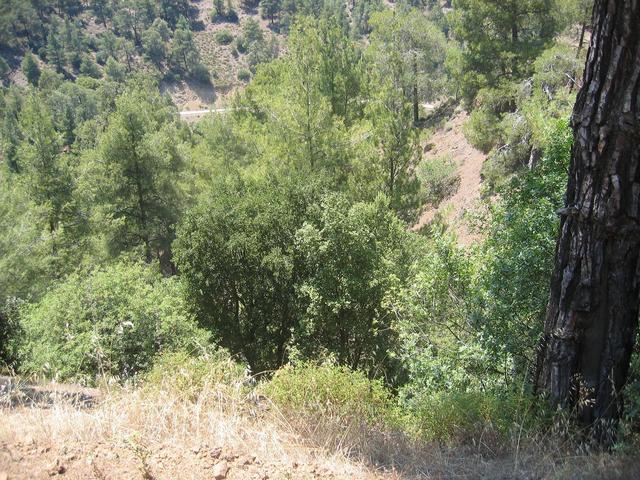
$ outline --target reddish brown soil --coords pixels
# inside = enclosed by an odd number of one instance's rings
[[[459,113],[450,120],[431,137],[428,143],[434,146],[431,150],[425,152],[423,158],[427,160],[444,155],[450,155],[452,159],[458,166],[457,170],[460,180],[458,189],[452,196],[445,200],[437,208],[428,208],[423,214],[413,229],[418,230],[433,220],[438,213],[442,214],[457,234],[460,244],[467,245],[477,240],[477,236],[471,232],[466,213],[473,209],[480,197],[482,179],[480,174],[486,156],[469,144],[461,130],[469,115],[464,111]]]

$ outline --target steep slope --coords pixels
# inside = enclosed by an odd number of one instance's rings
[[[457,174],[460,180],[456,192],[437,206],[426,209],[413,229],[419,230],[430,222],[439,214],[448,222],[458,235],[460,243],[464,245],[472,243],[477,239],[470,230],[466,213],[472,209],[480,197],[482,179],[481,172],[486,156],[469,144],[463,133],[462,128],[468,118],[468,113],[460,110],[446,124],[437,130],[429,140],[432,149],[425,148],[423,160],[427,161],[444,155],[450,156],[457,166]]]

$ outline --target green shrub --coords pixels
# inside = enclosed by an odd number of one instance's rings
[[[226,21],[233,23],[237,23],[239,19],[239,17],[237,11],[231,6],[229,6],[227,10],[226,17],[225,16]]]
[[[174,350],[200,351],[209,342],[209,335],[197,327],[195,319],[188,312],[187,302],[183,296],[181,287],[176,278],[166,279],[150,267],[138,264],[121,263],[109,267],[95,270],[88,274],[73,274],[46,294],[38,303],[26,306],[21,312],[21,322],[25,337],[20,353],[24,373],[40,373],[63,379],[77,379],[90,380],[101,374],[127,377],[151,367],[155,356],[159,352]]]
[[[322,365],[302,364],[297,366],[287,366],[277,371],[273,378],[262,387],[262,391],[282,412],[290,423],[298,432],[318,445],[346,446],[353,449],[364,450],[372,440],[372,436],[399,427],[399,417],[390,393],[384,388],[381,382],[369,380],[362,372],[352,371],[347,368],[328,364]]]
[[[498,87],[482,89],[478,94],[476,100],[477,107],[473,111],[463,129],[466,138],[474,147],[486,153],[490,152],[492,148],[499,146],[504,142],[504,126],[502,122],[505,113],[516,111],[516,104],[518,85],[514,83],[508,83]]]
[[[17,354],[17,347],[21,335],[20,326],[18,320],[21,301],[14,298],[10,298],[5,302],[0,304],[0,370],[6,367],[13,368],[16,366]]]
[[[99,67],[89,55],[85,55],[82,59],[79,70],[81,74],[97,79],[102,77],[102,73]]]
[[[10,67],[9,65],[4,58],[5,57],[0,56],[0,80],[6,75],[10,72]]]
[[[565,120],[550,126],[543,157],[535,168],[523,170],[498,190],[499,200],[490,202],[486,217],[480,219],[480,228],[485,239],[478,257],[481,269],[478,273],[477,308],[473,315],[482,327],[484,341],[495,353],[508,352],[517,361],[516,366],[522,374],[534,361],[539,338],[542,332],[548,299],[559,225],[557,210],[563,206],[573,135]]]
[[[484,108],[481,108],[473,111],[463,128],[464,135],[471,145],[482,152],[487,153],[495,146],[501,133],[500,126],[500,117],[494,113]]]
[[[636,348],[632,355],[628,380],[624,390],[624,415],[621,424],[621,439],[624,446],[637,446],[640,442],[640,336],[637,337],[636,344]]]
[[[215,38],[217,43],[221,45],[228,45],[233,42],[234,38],[232,33],[227,30],[221,30],[216,33]]]
[[[246,69],[242,69],[238,71],[237,76],[238,80],[242,81],[243,82],[248,82],[251,78],[251,72]]]
[[[211,76],[209,71],[206,66],[201,63],[199,63],[193,67],[190,72],[191,77],[200,82],[205,83],[211,83]]]
[[[243,37],[237,37],[235,41],[235,51],[239,53],[239,54],[243,54],[247,52],[247,46],[246,42]]]
[[[457,173],[457,167],[450,155],[446,155],[423,161],[418,168],[418,176],[425,192],[425,197],[427,201],[433,205],[437,205],[443,200],[455,193],[460,179]]]
[[[21,63],[21,67],[22,71],[30,84],[36,86],[38,83],[41,74],[40,69],[36,60],[32,53],[27,52],[23,58]]]

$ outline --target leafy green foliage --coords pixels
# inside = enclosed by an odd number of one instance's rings
[[[21,65],[22,71],[30,84],[37,85],[38,81],[40,77],[40,69],[32,53],[27,53],[23,58]]]
[[[232,176],[221,182],[216,182],[215,187],[195,208],[188,213],[180,228],[175,246],[177,263],[201,322],[219,335],[220,344],[235,353],[242,353],[255,372],[275,368],[286,361],[286,347],[299,312],[295,291],[301,272],[301,265],[294,249],[294,235],[306,216],[307,208],[315,196],[313,183],[307,186],[293,178],[269,176],[263,180],[245,181]]]
[[[145,30],[142,36],[142,42],[145,56],[158,67],[161,66],[166,57],[166,49],[165,40],[157,27],[153,26]]]
[[[576,83],[581,71],[581,62],[573,50],[565,46],[556,46],[542,52],[533,64],[533,74],[531,78],[520,83],[505,83],[499,87],[482,89],[477,93],[476,106],[464,128],[465,137],[477,148],[488,154],[488,158],[483,166],[482,175],[488,190],[494,190],[508,181],[509,177],[521,168],[534,166],[545,146],[548,126],[551,121],[567,118],[570,114],[577,89]]]
[[[441,31],[419,9],[409,9],[399,12],[387,10],[373,14],[370,24],[373,28],[369,53],[373,58],[380,79],[386,79],[394,89],[402,89],[413,108],[413,122],[419,122],[419,104],[435,100],[444,88],[444,72],[445,38]]]
[[[424,200],[421,196],[419,180],[415,173],[416,166],[420,163],[420,149],[417,132],[412,127],[413,122],[410,105],[406,100],[402,92],[385,82],[381,86],[380,90],[366,110],[367,115],[372,119],[373,139],[377,148],[377,153],[373,162],[369,161],[365,168],[377,168],[381,186],[384,192],[390,199],[390,205],[402,219],[411,222],[415,220]]]
[[[553,2],[549,0],[510,0],[499,2],[488,0],[456,0],[453,21],[455,36],[467,46],[463,51],[463,58],[465,75],[462,79],[463,96],[468,102],[472,102],[479,89],[487,87],[496,87],[505,81],[523,78],[531,72],[532,61],[551,41],[558,29],[557,19],[554,15]]]
[[[19,340],[22,336],[22,332],[20,327],[18,314],[20,307],[20,300],[13,298],[5,302],[4,298],[0,304],[0,371],[8,368],[14,371],[17,366],[18,356],[18,344]]]
[[[487,236],[482,250],[480,275],[481,289],[479,319],[487,344],[496,349],[504,349],[517,360],[521,371],[532,364],[535,346],[541,331],[547,301],[559,222],[556,211],[563,206],[572,137],[566,122],[558,122],[557,126],[549,130],[547,145],[544,155],[538,166],[515,177],[500,191],[500,200],[489,207],[489,214],[482,223]]]
[[[25,306],[20,313],[21,324],[26,336],[20,350],[23,371],[42,373],[61,379],[80,378],[90,381],[101,375],[128,376],[150,368],[157,352],[181,349],[195,353],[208,344],[208,335],[197,327],[194,318],[187,313],[187,303],[177,279],[164,279],[150,267],[123,262],[89,272],[73,274],[50,291],[36,304]]]
[[[194,42],[193,35],[185,18],[181,17],[177,24],[171,45],[171,58],[173,63],[180,69],[185,72],[192,72],[201,62],[199,52]]]
[[[221,45],[227,45],[233,42],[234,37],[233,36],[228,30],[221,30],[216,33],[216,42]]]
[[[403,246],[406,236],[403,225],[388,208],[386,199],[381,195],[372,203],[349,204],[344,197],[331,196],[325,198],[313,216],[296,234],[296,243],[303,256],[308,275],[297,287],[305,308],[300,325],[294,329],[294,347],[307,358],[316,358],[329,354],[335,355],[339,363],[366,372],[371,376],[385,376],[392,384],[398,374],[398,367],[390,356],[396,348],[396,336],[390,325],[392,316],[383,301],[388,291],[403,278],[406,260]]]
[[[449,445],[475,445],[481,438],[489,450],[498,446],[508,445],[512,436],[515,436],[516,429],[530,429],[536,420],[532,412],[532,400],[529,396],[509,392],[501,394],[477,392],[439,392],[423,397],[411,412],[411,426],[419,437]]]
[[[20,116],[20,124],[24,137],[18,152],[19,157],[20,185],[39,213],[39,226],[47,234],[50,251],[52,273],[60,274],[68,268],[69,263],[73,258],[65,258],[72,255],[83,227],[83,222],[79,214],[78,207],[73,196],[74,185],[70,156],[62,152],[62,136],[54,129],[53,115],[41,98],[32,93],[26,100]]]
[[[387,298],[397,319],[395,327],[399,333],[401,345],[400,353],[411,380],[402,388],[402,396],[408,399],[415,397],[420,398],[429,392],[447,390],[465,391],[474,390],[491,381],[492,361],[479,345],[476,333],[468,323],[469,301],[473,293],[473,266],[463,251],[456,246],[454,237],[436,228],[432,233],[432,239],[421,243],[417,249],[417,259],[411,267],[409,279]]]
[[[88,167],[83,178],[83,186],[92,203],[96,207],[99,223],[110,227],[104,232],[109,250],[115,255],[126,249],[138,247],[142,249],[145,260],[157,259],[164,269],[170,271],[172,267],[170,248],[182,202],[177,181],[184,162],[175,140],[180,135],[175,122],[174,108],[159,93],[149,94],[156,87],[148,81],[142,80],[130,86],[116,101],[115,111],[109,117],[107,127],[99,139],[96,149],[87,153]]]
[[[238,79],[244,82],[248,82],[251,78],[251,72],[245,69],[242,69],[238,71],[237,75]]]
[[[202,403],[214,388],[235,399],[246,392],[246,371],[224,352],[202,347],[211,336],[257,373],[293,362],[264,386],[278,407],[291,412],[295,429],[314,418],[326,441],[343,440],[363,452],[380,437],[470,444],[490,438],[506,439],[514,425],[525,425],[530,403],[513,392],[525,375],[541,325],[557,221],[553,211],[561,204],[570,139],[566,127],[549,128],[568,117],[579,82],[582,58],[563,38],[587,29],[586,0],[458,1],[445,7],[435,0],[397,0],[392,8],[380,0],[243,0],[242,35],[216,28],[218,42],[238,60],[237,78],[248,85],[230,100],[229,110],[187,125],[162,91],[172,92],[179,81],[198,93],[204,82],[229,80],[216,72],[211,54],[202,63],[200,30],[207,26],[190,0],[48,1],[5,1],[0,6],[0,77],[11,84],[19,62],[30,86],[2,89],[0,102],[0,358],[14,366],[20,352],[24,371],[90,379],[102,373],[124,377],[150,369],[158,353],[165,353],[145,383],[147,389],[184,393],[184,401]],[[425,203],[436,205],[456,188],[456,165],[447,157],[422,161],[424,127],[438,122],[440,113],[457,107],[450,97],[465,99],[471,115],[464,131],[471,143],[489,155],[482,171],[487,194],[496,193],[480,221],[482,245],[464,249],[438,220],[417,234],[410,229]],[[238,21],[233,0],[215,0],[215,23]],[[635,389],[628,389],[630,424],[634,429]],[[251,17],[259,6],[272,34]],[[566,34],[550,49],[553,37],[563,29]],[[173,384],[161,378],[172,370]],[[323,367],[305,362],[327,360]]]

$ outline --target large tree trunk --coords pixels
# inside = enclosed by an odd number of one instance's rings
[[[553,406],[575,409],[580,422],[590,427],[596,441],[609,444],[614,440],[615,425],[622,412],[620,393],[626,381],[638,322],[640,291],[640,0],[597,0],[594,10],[592,39],[585,70],[583,86],[578,96],[572,119],[574,141],[565,209],[559,212],[562,216],[549,304],[536,376],[537,387],[548,395]]]

